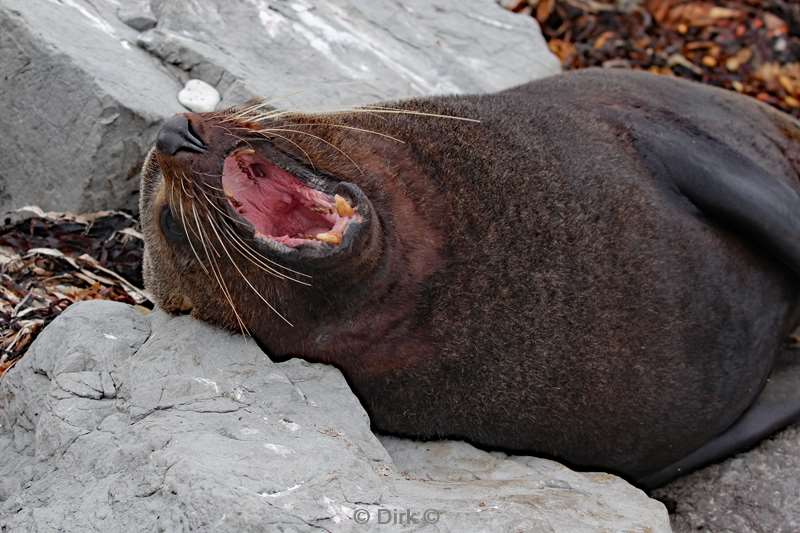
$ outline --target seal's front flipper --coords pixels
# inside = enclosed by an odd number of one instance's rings
[[[800,351],[785,351],[776,358],[775,365],[765,387],[751,407],[728,429],[685,458],[659,471],[634,481],[638,485],[646,489],[656,488],[679,476],[701,467],[749,449],[765,438],[790,424],[800,420]]]
[[[775,175],[751,159],[739,153],[729,146],[701,132],[687,132],[685,128],[655,127],[651,123],[648,128],[633,128],[635,143],[643,161],[653,175],[661,179],[663,185],[685,197],[708,218],[749,238],[757,244],[766,248],[796,273],[800,275],[800,186]]]

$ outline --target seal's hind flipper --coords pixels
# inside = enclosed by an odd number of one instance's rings
[[[685,458],[657,472],[634,481],[640,486],[647,489],[656,488],[679,476],[706,465],[726,458],[750,448],[766,437],[791,424],[800,420],[800,354],[796,351],[785,351],[776,358],[775,365],[766,385],[752,406],[728,429]]]
[[[685,128],[654,127],[650,123],[648,128],[634,128],[635,143],[643,161],[653,175],[662,180],[662,184],[688,199],[704,216],[749,237],[757,244],[766,248],[796,273],[800,273],[800,184],[791,183],[770,172],[751,159],[739,153],[729,146],[701,132],[687,132]]]

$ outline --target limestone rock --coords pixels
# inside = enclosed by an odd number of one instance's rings
[[[321,3],[304,0],[169,2],[162,0],[0,0],[0,135],[0,212],[34,203],[47,210],[84,212],[113,208],[136,209],[137,172],[163,118],[184,110],[176,97],[186,81],[193,78],[209,83],[223,96],[223,104],[241,103],[252,96],[272,97],[277,105],[299,109],[330,108],[417,95],[494,91],[560,71],[557,59],[550,53],[533,18],[507,12],[491,0],[333,0]]]
[[[172,318],[158,311],[146,317],[131,307],[109,301],[75,304],[45,329],[26,355],[0,382],[0,531],[291,531],[360,531],[415,530],[427,521],[429,531],[670,531],[664,506],[618,478],[605,474],[578,474],[552,461],[484,452],[460,442],[421,443],[372,435],[367,415],[339,372],[332,367],[293,360],[276,365],[252,342],[187,317]]]
[[[149,0],[127,0],[117,9],[117,15],[120,21],[121,21],[133,29],[139,31],[145,31],[156,26],[158,22],[151,8]]]

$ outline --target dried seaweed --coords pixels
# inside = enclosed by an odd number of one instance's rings
[[[800,118],[800,2],[793,0],[719,0],[714,2],[687,0],[510,0],[501,2],[509,9],[536,17],[552,51],[559,57],[565,70],[592,67],[614,67],[644,70],[659,74],[687,78],[743,93],[775,106]]]
[[[104,212],[82,215],[59,213],[45,213],[33,206],[7,215],[0,229],[0,374],[6,371],[26,350],[40,330],[73,303],[84,300],[101,299],[118,301],[136,305],[150,306],[150,297],[142,290],[141,269],[143,241],[134,218],[122,212]]]

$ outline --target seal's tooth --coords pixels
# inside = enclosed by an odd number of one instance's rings
[[[347,200],[343,197],[337,194],[335,198],[336,211],[340,217],[349,217],[353,216],[354,212],[353,208]]]
[[[324,242],[328,244],[338,245],[342,242],[342,237],[341,233],[337,232],[326,232],[315,235],[315,239]]]

